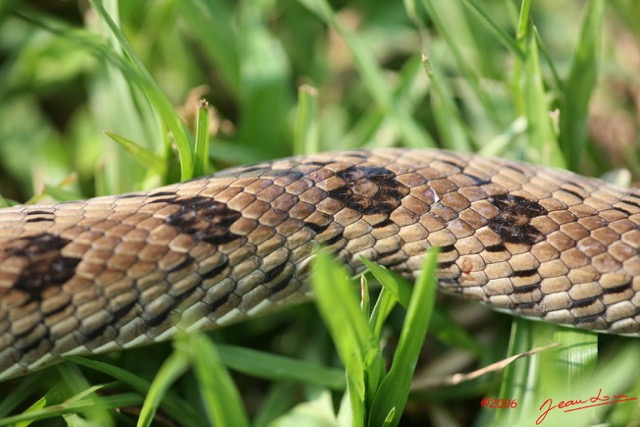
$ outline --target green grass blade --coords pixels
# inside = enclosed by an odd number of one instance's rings
[[[414,285],[386,268],[361,257],[361,261],[366,265],[369,270],[383,286],[383,291],[374,309],[370,322],[374,329],[376,336],[379,336],[383,323],[392,308],[396,300],[406,309],[408,308],[412,292]],[[481,346],[473,339],[467,331],[453,321],[446,313],[442,313],[436,308],[432,320],[433,326],[432,330],[436,337],[442,342],[447,343],[455,347],[462,347],[476,354],[481,354],[482,350]],[[385,294],[389,294],[389,298],[385,298]]]
[[[195,154],[194,170],[193,175],[197,177],[205,175],[209,173],[209,116],[208,103],[205,99],[198,100],[198,109],[196,125]]]
[[[425,132],[421,128],[395,99],[382,73],[369,49],[357,33],[348,30],[344,24],[337,18],[327,0],[297,0],[304,6],[313,12],[324,22],[336,31],[345,42],[354,58],[358,70],[368,90],[377,106],[386,114],[395,126],[400,137],[407,146],[422,148],[436,146],[431,137]]]
[[[525,100],[525,113],[528,123],[527,131],[528,135],[527,156],[530,160],[542,165],[564,168],[566,164],[564,157],[557,143],[557,139],[551,122],[550,113],[546,98],[536,39],[531,30],[529,31],[524,72]]]
[[[437,283],[436,274],[438,251],[435,247],[428,251],[423,264],[422,271],[417,281],[408,307],[405,321],[391,367],[381,384],[372,406],[368,426],[388,425],[397,426],[407,400],[413,374],[431,318],[435,304],[435,298],[437,290]]]
[[[111,132],[105,130],[105,134],[115,141],[117,143],[127,152],[143,165],[159,174],[164,175],[165,171],[165,166],[166,164],[164,160],[147,149],[126,138]]]
[[[41,375],[37,374],[35,375],[26,377],[24,381],[19,382],[13,390],[5,396],[4,395],[0,403],[0,420],[23,402],[30,396],[32,390],[41,379]]]
[[[596,83],[598,62],[598,52],[601,35],[601,27],[604,14],[604,0],[593,0],[588,3],[587,10],[582,25],[582,29],[576,51],[573,58],[570,72],[565,84],[560,116],[560,142],[570,169],[577,171],[586,145],[589,102]]]
[[[281,381],[293,381],[325,387],[336,390],[343,390],[345,386],[344,374],[342,370],[327,367],[313,363],[301,361],[245,348],[218,344],[216,348],[221,362],[229,368],[255,377]]]
[[[108,375],[123,383],[143,396],[147,394],[151,385],[150,382],[126,370],[110,364],[78,356],[64,356],[64,359],[72,363],[90,368],[91,369]],[[198,415],[187,402],[176,395],[172,391],[168,391],[166,399],[162,403],[164,411],[175,420],[182,420],[194,424],[199,420]]]
[[[66,402],[60,404],[21,414],[0,419],[0,426],[10,426],[21,422],[25,422],[31,420],[44,420],[62,415],[81,412],[87,409],[111,409],[138,405],[142,402],[142,398],[138,395],[134,393],[125,393],[111,396],[106,396],[99,400],[92,399],[76,401],[70,403]]]
[[[226,87],[232,94],[236,100],[240,92],[239,65],[236,32],[233,27],[235,17],[229,4],[223,2],[202,0],[176,2],[191,30],[196,41],[206,52],[205,58],[211,62],[226,84]]]
[[[374,335],[380,339],[384,323],[396,304],[397,300],[386,288],[383,288],[375,304],[372,312],[370,316],[369,323],[373,329]]]
[[[447,84],[443,74],[440,69],[439,61],[429,61],[428,58],[424,58],[424,68],[431,81],[434,92],[431,105],[435,124],[439,135],[441,139],[443,148],[464,152],[472,150],[471,138],[468,136],[465,124],[460,111],[456,104],[455,95]]]
[[[291,68],[286,52],[280,41],[272,32],[268,24],[268,15],[274,11],[276,4],[272,2],[256,2],[252,0],[239,1],[238,27],[243,29],[236,32],[238,40],[237,48],[243,54],[239,55],[240,95],[239,99],[242,115],[239,119],[238,130],[238,139],[258,152],[264,152],[267,146],[270,150],[269,157],[279,157],[290,153],[292,141],[288,115],[294,106],[294,101],[289,88]]]
[[[101,0],[89,0],[99,15],[109,27],[132,64],[141,81],[145,83],[141,87],[149,99],[150,103],[154,107],[173,134],[178,150],[181,168],[181,180],[187,180],[192,177],[193,165],[191,145],[183,123],[170,102],[158,86],[137,56],[135,52],[127,40],[106,10]]]
[[[463,0],[464,5],[468,7],[478,18],[483,25],[493,34],[498,41],[513,53],[521,58],[524,58],[524,54],[512,37],[503,29],[497,25],[478,3],[474,0]]]
[[[230,375],[223,365],[216,349],[212,342],[204,335],[186,336],[178,344],[178,348],[192,359],[196,378],[200,389],[200,393],[210,425],[223,426],[235,426],[239,427],[248,426],[249,422],[243,406],[241,397]]]
[[[176,351],[166,359],[152,382],[141,409],[137,424],[137,427],[146,427],[150,426],[155,416],[156,412],[167,392],[175,381],[186,372],[189,366],[188,359],[184,353]]]
[[[318,94],[317,89],[309,85],[301,85],[298,91],[298,107],[294,129],[294,145],[293,154],[309,154],[319,151],[319,145],[317,115],[317,100]]]
[[[413,288],[410,283],[395,274],[385,267],[374,263],[361,256],[360,259],[381,284],[386,288],[403,307],[408,308],[410,301]]]
[[[341,359],[347,371],[347,386],[352,408],[353,417],[352,421],[354,426],[364,426],[368,394],[375,392],[382,374],[383,366],[378,344],[354,293],[354,284],[349,280],[349,276],[345,269],[330,257],[325,251],[321,249],[314,260],[314,272],[311,279],[319,311],[333,339]]]
[[[46,397],[42,397],[42,398],[36,401],[23,412],[23,414],[27,414],[35,412],[43,409],[46,407],[47,401]],[[32,424],[33,420],[24,420],[26,421],[19,422],[14,425],[14,427],[26,427]]]
[[[512,93],[517,115],[525,115],[525,107],[526,97],[523,86],[523,71],[526,58],[521,61],[517,56],[515,59],[513,77],[511,85]],[[520,11],[518,18],[516,32],[516,42],[522,52],[526,53],[527,45],[527,37],[530,26],[529,25],[531,0],[522,0]]]
[[[479,75],[462,53],[462,46],[459,46],[458,40],[453,29],[444,23],[440,16],[439,8],[444,7],[445,3],[440,3],[429,0],[422,0],[422,3],[429,17],[446,43],[451,55],[455,59],[456,65],[466,80],[474,95],[482,105],[485,113],[490,118],[493,123],[500,123],[501,121],[494,105],[481,86]],[[454,2],[445,4],[449,7],[454,7]]]
[[[258,412],[254,417],[252,421],[252,427],[275,427],[273,421],[285,413],[296,404],[297,386],[291,383],[279,382],[271,386],[263,403]]]

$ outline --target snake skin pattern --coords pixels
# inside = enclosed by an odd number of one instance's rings
[[[609,333],[640,335],[640,190],[622,188],[566,172],[495,159],[436,150],[387,149],[330,153],[288,159],[231,169],[208,177],[144,192],[50,205],[20,206],[0,210],[0,379],[14,377],[55,362],[59,355],[99,353],[169,339],[177,330],[196,331],[219,326],[277,306],[309,298],[310,261],[319,243],[327,247],[355,273],[362,271],[361,255],[411,278],[416,276],[428,246],[440,246],[439,284],[445,290],[518,315]]]

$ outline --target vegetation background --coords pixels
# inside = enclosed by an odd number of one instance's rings
[[[0,4],[0,206],[26,202],[67,200],[145,189],[238,164],[321,150],[389,146],[438,147],[557,166],[630,186],[640,178],[640,3],[633,0],[539,1],[334,0],[192,0],[123,1],[3,0]],[[247,425],[371,425],[379,425],[370,385],[360,403],[352,386],[362,373],[349,371],[338,332],[324,321],[314,306],[309,304],[210,333],[219,350],[199,338],[103,356],[97,360],[123,368],[124,372],[76,361],[0,384],[0,425],[35,422],[40,425]],[[640,379],[636,372],[640,346],[634,339],[593,335],[517,320],[441,295],[429,334],[419,356],[413,384],[381,418],[391,425],[529,425],[539,414],[540,403],[550,397],[589,397],[599,390],[640,397]],[[547,423],[639,425],[640,407],[635,402],[558,415]],[[455,385],[431,379],[480,368],[515,354],[557,341],[562,347],[520,360],[503,370]],[[376,335],[387,368],[401,341],[404,309],[396,309]],[[215,362],[211,381],[202,376],[202,362],[190,348],[233,369],[231,376]],[[518,401],[517,408],[490,408],[480,405],[484,396]],[[210,103],[206,115],[197,105],[203,96]],[[328,271],[317,279],[333,281]],[[269,353],[288,359],[268,359]],[[342,396],[349,383],[349,397]]]

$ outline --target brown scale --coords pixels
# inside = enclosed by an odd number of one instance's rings
[[[443,290],[486,303],[492,307],[561,324],[613,333],[640,334],[640,191],[621,188],[565,172],[487,158],[435,150],[389,149],[332,153],[285,159],[224,171],[216,175],[145,192],[51,205],[14,207],[0,210],[0,379],[13,377],[55,362],[60,354],[88,354],[140,345],[170,338],[178,329],[190,331],[211,328],[308,297],[309,262],[319,243],[333,251],[354,273],[362,271],[361,255],[412,278],[417,275],[427,248],[441,246],[438,277]]]

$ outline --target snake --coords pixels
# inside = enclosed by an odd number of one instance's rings
[[[562,170],[470,154],[431,149],[391,148],[332,152],[288,158],[228,169],[208,176],[147,191],[53,204],[21,205],[0,209],[0,377],[3,381],[57,363],[64,355],[91,355],[168,340],[179,332],[189,333],[215,328],[313,297],[309,281],[318,247],[325,247],[355,275],[365,270],[364,257],[413,280],[418,276],[428,248],[439,247],[437,281],[441,290],[520,316],[605,333],[640,336],[640,189],[624,188]]]

